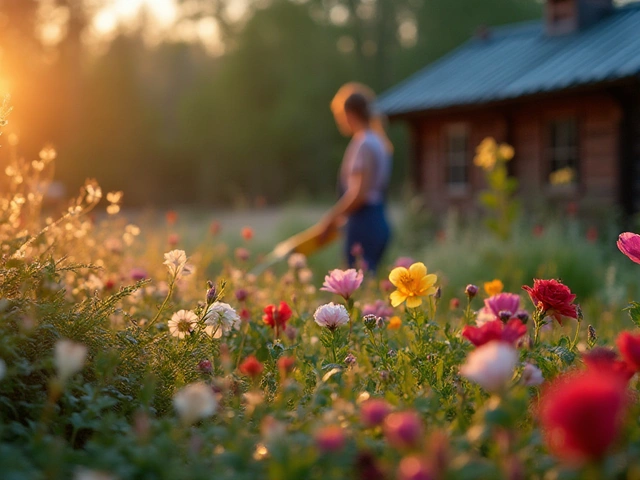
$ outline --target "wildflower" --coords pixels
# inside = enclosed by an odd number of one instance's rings
[[[590,370],[582,373],[565,375],[557,379],[543,392],[538,413],[548,451],[564,460],[580,462],[602,458],[616,438],[622,425],[627,404],[627,389],[613,376]]]
[[[220,338],[223,334],[226,335],[231,332],[232,329],[238,330],[240,327],[241,319],[237,313],[229,304],[221,302],[213,302],[208,308],[204,318],[204,323],[209,327],[207,331],[216,338]]]
[[[354,269],[343,270],[335,269],[326,274],[322,289],[321,290],[330,292],[341,296],[347,301],[351,296],[360,286],[363,280],[363,273]]]
[[[198,369],[203,373],[211,373],[213,370],[213,366],[210,360],[203,360],[198,363]]]
[[[130,275],[133,281],[140,281],[145,279],[149,277],[147,271],[142,268],[134,268],[130,271]]]
[[[457,298],[455,297],[450,299],[449,306],[450,310],[455,310],[459,308],[460,306],[460,300]]]
[[[356,364],[357,362],[357,360],[355,356],[351,353],[350,353],[345,357],[344,361],[345,365],[350,366],[352,366]]]
[[[363,316],[370,315],[374,315],[385,319],[391,317],[394,311],[392,307],[386,302],[384,300],[378,299],[372,304],[367,304],[363,306],[362,311]]]
[[[198,420],[212,416],[217,410],[218,404],[211,386],[202,382],[190,384],[178,391],[173,398],[173,404],[181,420],[186,424],[191,424]]]
[[[236,299],[240,302],[244,302],[247,298],[248,297],[248,293],[246,289],[241,288],[235,291],[235,295]]]
[[[503,282],[498,279],[495,279],[491,281],[484,283],[484,289],[487,295],[492,296],[496,295],[502,292],[504,288]]]
[[[506,161],[510,161],[514,156],[514,150],[512,146],[503,143],[499,146],[498,153],[501,158]]]
[[[316,445],[321,452],[326,453],[334,453],[342,450],[346,443],[346,437],[342,428],[336,425],[329,425],[331,426],[326,426],[317,431],[315,435],[315,439]]]
[[[412,448],[417,446],[423,436],[423,428],[421,419],[417,413],[413,411],[390,413],[385,419],[383,428],[385,436],[390,445],[396,448]]]
[[[549,175],[549,180],[552,185],[565,185],[570,184],[574,181],[575,177],[575,170],[570,167],[566,167],[557,170],[553,172]]]
[[[620,233],[617,243],[619,250],[631,260],[636,263],[640,264],[640,235],[630,232]]]
[[[402,321],[399,316],[395,316],[391,317],[387,326],[387,328],[391,330],[395,330],[399,329],[402,325]]]
[[[619,334],[616,341],[619,350],[622,356],[629,366],[638,371],[640,371],[640,334],[634,334],[626,331]]]
[[[243,227],[241,231],[241,235],[244,240],[248,241],[252,239],[254,235],[254,231],[251,227],[245,226],[247,227]]]
[[[209,281],[207,283],[208,288],[207,290],[206,299],[207,305],[211,305],[215,300],[217,297],[217,289],[213,282]]]
[[[394,308],[405,302],[408,308],[418,308],[422,303],[422,297],[436,294],[437,288],[434,286],[437,281],[437,276],[434,274],[427,274],[427,268],[422,262],[412,264],[409,269],[402,267],[397,267],[392,270],[388,278],[397,289],[390,294],[391,303]]]
[[[514,370],[518,360],[518,354],[516,350],[513,346],[501,341],[492,341],[477,348],[468,355],[466,362],[460,369],[461,375],[476,383],[489,392],[496,392],[500,390],[505,386],[506,382],[512,378]]]
[[[247,261],[250,257],[251,254],[249,250],[243,247],[237,247],[235,251],[235,256],[238,260],[243,261]]]
[[[462,336],[466,338],[477,347],[481,346],[493,341],[500,341],[514,346],[520,338],[526,334],[527,328],[519,319],[511,319],[506,324],[499,320],[494,320],[487,322],[480,327],[470,326],[465,326],[462,331]]]
[[[502,313],[504,313],[508,320],[515,317],[520,310],[520,298],[518,295],[509,293],[500,293],[495,295],[494,295],[484,301],[485,307],[491,311],[495,317],[501,319]]]
[[[387,416],[391,411],[391,407],[385,400],[379,399],[371,399],[362,403],[360,411],[360,417],[361,421],[366,427],[371,428],[382,424]]]
[[[372,314],[368,314],[363,316],[363,323],[368,330],[373,330],[376,326],[378,322],[377,323],[377,318],[379,318]]]
[[[185,251],[181,250],[173,250],[164,254],[165,261],[162,263],[167,266],[171,277],[176,279],[182,276],[186,276],[192,273],[193,267],[187,263],[187,257]]]
[[[272,304],[269,305],[264,308],[263,322],[272,328],[276,328],[277,329],[286,327],[286,324],[292,316],[292,311],[287,302],[281,301],[278,307]]]
[[[167,241],[169,245],[169,246],[174,247],[178,244],[180,239],[178,235],[174,233],[169,235]]]
[[[411,265],[415,263],[415,261],[410,257],[400,257],[394,262],[394,267],[397,267],[410,268]]]
[[[168,210],[165,215],[166,223],[170,226],[175,225],[178,219],[178,214],[176,211],[172,210]]]
[[[496,151],[497,149],[497,144],[494,138],[486,137],[476,149],[476,155],[474,158],[474,164],[479,167],[483,168],[485,170],[489,170],[493,169],[497,161]]]
[[[294,253],[289,256],[288,261],[288,265],[290,268],[298,270],[307,267],[307,260],[305,255],[300,253]]]
[[[263,364],[255,357],[255,356],[251,355],[246,358],[243,361],[239,366],[239,370],[241,373],[254,379],[258,377],[262,372],[264,368]]]
[[[594,371],[599,372],[605,375],[612,375],[617,377],[626,385],[631,378],[635,373],[635,369],[625,361],[619,359],[618,355],[612,350],[602,347],[598,347],[582,355],[582,359],[589,371]]]
[[[168,327],[171,334],[172,335],[181,339],[191,333],[198,320],[197,316],[194,312],[186,310],[180,310],[173,314],[171,319],[168,323]]]
[[[278,359],[277,364],[278,369],[280,373],[283,378],[288,374],[292,372],[295,365],[295,357],[283,356]]]
[[[525,386],[536,386],[540,385],[544,382],[544,378],[540,369],[534,365],[530,363],[526,363],[523,370],[522,375],[522,381]]]
[[[571,293],[568,287],[556,280],[545,280],[535,279],[533,288],[528,286],[523,286],[523,289],[528,292],[533,303],[537,308],[541,308],[544,315],[554,317],[561,325],[563,317],[578,319],[578,312],[576,307],[573,303],[577,295]]]
[[[398,480],[433,480],[435,477],[431,474],[430,469],[426,461],[418,455],[412,455],[402,458],[398,466],[397,477]]]
[[[349,323],[350,318],[345,306],[338,304],[330,303],[321,306],[317,308],[314,314],[315,322],[320,326],[329,328],[330,330],[334,330],[338,327]]]
[[[475,297],[476,296],[478,292],[478,288],[476,285],[470,284],[465,288],[465,295],[471,299]]]
[[[56,341],[54,355],[54,360],[59,379],[64,382],[82,369],[85,363],[88,351],[86,346],[66,339]]]

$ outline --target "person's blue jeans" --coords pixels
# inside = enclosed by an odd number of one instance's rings
[[[362,257],[366,263],[369,270],[375,272],[384,253],[390,239],[390,227],[386,217],[385,208],[384,204],[377,204],[375,205],[366,205],[361,208],[349,216],[346,226],[346,236],[345,253],[350,268],[354,267],[356,262],[356,258],[353,254],[354,246],[360,245],[362,253]]]

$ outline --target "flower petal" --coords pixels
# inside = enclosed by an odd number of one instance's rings
[[[406,301],[406,304],[408,308],[416,308],[422,305],[422,297],[413,296],[412,297],[408,297]]]
[[[390,272],[389,276],[389,280],[393,285],[397,287],[402,277],[408,273],[407,269],[403,267],[396,267]]]
[[[399,291],[397,290],[390,294],[390,298],[392,306],[396,307],[402,304],[407,298],[408,297]]]
[[[417,262],[410,266],[409,271],[409,272],[414,279],[420,279],[425,276],[427,275],[427,269],[423,262]]]

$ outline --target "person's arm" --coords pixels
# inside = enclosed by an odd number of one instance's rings
[[[367,146],[363,145],[358,153],[359,157],[357,160],[356,168],[350,173],[347,183],[347,190],[339,200],[324,216],[320,222],[325,232],[336,225],[344,217],[358,210],[366,201],[367,195],[370,190],[373,177],[373,155]]]

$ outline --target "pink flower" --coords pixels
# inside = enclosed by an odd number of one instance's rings
[[[360,415],[362,423],[368,427],[373,427],[382,424],[388,414],[390,413],[391,409],[390,405],[385,401],[381,399],[371,399],[364,402],[361,407]]]
[[[481,327],[465,326],[462,331],[462,336],[466,338],[477,347],[481,346],[493,341],[501,341],[513,345],[515,345],[520,338],[527,333],[527,326],[517,319],[511,319],[505,324],[499,320],[494,320],[484,323]]]
[[[388,303],[383,300],[378,299],[372,304],[367,304],[363,307],[362,312],[362,316],[370,315],[374,315],[381,318],[385,319],[389,318],[394,315],[394,310]]]
[[[342,270],[338,269],[334,269],[325,277],[325,281],[321,290],[326,291],[340,295],[346,300],[350,298],[354,291],[358,289],[362,283],[363,279],[363,273],[354,269]]]
[[[497,319],[500,319],[507,314],[509,314],[509,319],[515,317],[520,307],[520,299],[519,295],[508,293],[499,293],[485,300],[485,305]]]
[[[423,435],[423,428],[421,419],[417,413],[413,411],[400,412],[394,413],[387,416],[384,423],[384,433],[390,445],[396,448],[409,448],[416,447],[419,443]]]
[[[130,273],[131,277],[134,281],[139,281],[148,278],[148,273],[142,268],[137,268],[137,267],[132,269]]]
[[[336,425],[330,425],[322,428],[316,432],[315,439],[318,449],[324,453],[331,453],[340,451],[344,448],[346,441],[345,433],[341,427]]]
[[[394,262],[394,267],[403,267],[407,269],[415,262],[411,257],[400,257]]]
[[[640,235],[630,232],[626,232],[621,234],[620,233],[617,243],[619,250],[630,259],[634,262],[640,264]]]

